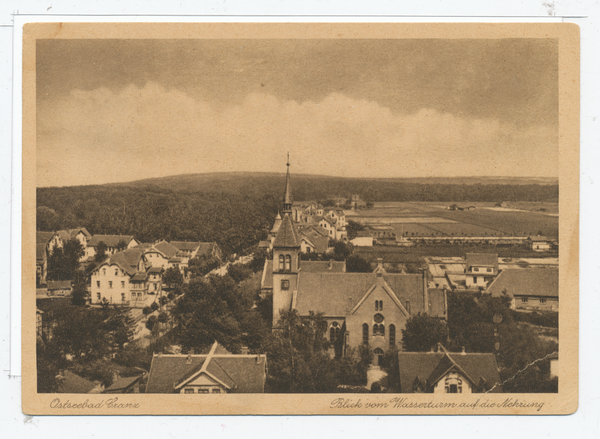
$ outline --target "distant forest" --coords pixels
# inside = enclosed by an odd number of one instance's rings
[[[173,240],[216,241],[226,253],[238,252],[255,244],[265,237],[281,204],[284,185],[284,174],[263,174],[223,173],[176,176],[118,184],[37,189],[37,229],[49,231],[75,227],[85,227],[93,234],[117,234],[132,235],[144,243],[160,239]],[[294,200],[323,200],[360,194],[365,201],[429,201],[456,202],[545,201],[558,199],[558,184],[529,184],[524,180],[501,184],[495,178],[493,184],[486,184],[484,178],[473,184],[459,183],[425,183],[406,180],[351,179],[335,177],[292,175]]]

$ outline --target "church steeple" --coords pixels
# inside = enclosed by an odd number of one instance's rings
[[[290,165],[289,160],[289,151],[288,153],[287,162],[286,185],[283,200],[283,213],[286,214],[286,213],[291,214],[292,210],[293,196],[292,198],[291,188],[290,173],[289,169]]]

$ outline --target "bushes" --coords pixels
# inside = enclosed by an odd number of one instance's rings
[[[552,311],[544,311],[528,313],[524,312],[512,311],[512,315],[514,320],[518,322],[530,323],[530,324],[538,326],[554,328],[558,328],[558,312]]]

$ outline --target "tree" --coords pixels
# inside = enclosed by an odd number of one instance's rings
[[[169,299],[167,297],[163,296],[162,295],[159,299],[159,303],[161,307],[165,306],[168,303]]]
[[[150,306],[150,308],[153,310],[151,311],[155,311],[159,309],[159,304],[155,302],[153,302]]]
[[[420,313],[408,319],[405,329],[402,330],[403,337],[402,339],[405,350],[411,352],[426,352],[430,350],[439,343],[444,343],[446,339],[447,333],[446,325],[438,319],[425,314]]]
[[[364,231],[364,226],[361,224],[352,220],[349,220],[346,227],[348,237],[349,241],[357,237],[359,231]]]
[[[148,315],[152,313],[153,311],[151,307],[147,306],[145,307],[144,307],[142,311],[144,315]]]
[[[48,271],[47,278],[50,280],[71,280],[75,279],[79,268],[79,261],[83,256],[85,252],[79,240],[72,238],[74,239],[67,240],[62,247],[55,247],[50,255],[48,259]]]
[[[338,261],[342,261],[347,259],[352,253],[353,247],[351,243],[345,243],[341,241],[336,241],[334,245],[334,259]]]
[[[370,263],[360,256],[356,254],[353,254],[348,257],[346,261],[346,272],[355,272],[368,273],[373,271]]]
[[[163,282],[171,288],[175,286],[181,286],[183,283],[183,277],[179,269],[174,267],[169,267],[165,272],[163,276]]]
[[[160,312],[162,313],[159,313],[158,318],[157,317],[158,322],[162,323],[166,323],[168,319],[168,314],[164,312]]]
[[[228,275],[237,283],[239,283],[247,278],[252,275],[252,271],[243,264],[231,264],[228,268]]]
[[[96,254],[95,252],[94,258],[95,262],[99,263],[103,262],[106,258],[107,257],[107,253],[106,253],[108,248],[106,244],[102,241],[100,241],[96,247]]]
[[[38,206],[36,210],[36,226],[37,230],[46,231],[51,231],[56,230],[60,228],[60,218],[56,211],[46,206]]]
[[[158,320],[156,316],[153,315],[149,317],[148,318],[145,324],[145,325],[148,330],[153,331],[155,327],[158,322]]]
[[[128,244],[125,240],[121,239],[117,244],[116,247],[117,251],[121,251],[127,248]]]
[[[81,283],[78,283],[73,287],[71,301],[72,305],[78,306],[82,306],[87,303],[88,293],[87,289],[85,284]]]

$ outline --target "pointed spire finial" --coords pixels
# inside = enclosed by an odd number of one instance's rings
[[[289,151],[287,154],[287,167],[291,166],[290,165],[289,160]]]

